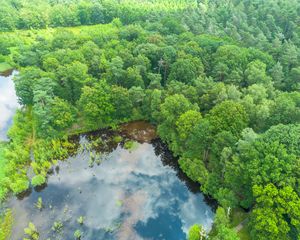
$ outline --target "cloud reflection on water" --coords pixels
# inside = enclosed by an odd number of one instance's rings
[[[65,221],[64,237],[71,240],[74,229],[79,228],[76,218],[80,216],[85,216],[84,233],[84,239],[104,239],[135,240],[148,238],[142,232],[160,231],[161,239],[171,239],[174,234],[182,236],[193,223],[202,223],[208,230],[211,226],[213,214],[204,201],[202,195],[191,193],[185,185],[176,175],[176,171],[168,166],[163,166],[160,157],[155,155],[154,147],[149,143],[139,144],[137,149],[131,152],[119,146],[107,156],[100,166],[88,167],[89,152],[83,152],[60,164],[60,172],[49,177],[48,187],[39,193],[34,192],[27,198],[22,201],[14,200],[11,203],[18,215],[13,239],[20,239],[20,229],[30,221],[34,222],[38,229],[43,230],[41,236],[49,238],[51,231],[48,233],[54,221]],[[41,212],[34,209],[33,204],[40,195],[45,202],[46,208]],[[164,212],[171,218],[167,225],[155,225],[156,219],[161,219]],[[174,221],[181,224],[181,228],[169,225]],[[111,235],[108,230],[114,231]],[[69,214],[69,219],[65,216]]]
[[[0,140],[5,140],[7,139],[6,134],[7,131],[12,122],[12,119],[14,114],[16,110],[19,106],[17,99],[16,93],[15,92],[14,83],[12,80],[13,76],[18,72],[14,71],[13,71],[12,75],[8,76],[0,76]]]

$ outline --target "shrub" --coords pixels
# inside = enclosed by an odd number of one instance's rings
[[[43,185],[46,181],[46,180],[45,176],[44,176],[40,174],[35,176],[34,176],[31,181],[31,183],[34,187]]]

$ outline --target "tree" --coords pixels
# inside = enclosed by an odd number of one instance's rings
[[[216,212],[216,213],[213,227],[216,233],[215,235],[210,238],[213,240],[238,240],[240,239],[237,235],[236,231],[234,229],[230,229],[229,226],[229,216],[227,216],[224,209],[220,207],[219,206]]]
[[[271,79],[266,73],[266,64],[258,60],[256,60],[249,63],[245,72],[247,78],[246,81],[248,85],[257,84],[265,84],[271,81]]]
[[[34,99],[33,89],[37,81],[42,75],[42,71],[39,69],[35,67],[27,67],[29,68],[24,68],[20,73],[20,74],[16,76],[15,81],[15,87],[16,91],[19,101],[22,105],[33,105],[33,97]]]
[[[206,234],[205,231],[201,225],[195,224],[194,225],[190,227],[188,235],[188,240],[203,240],[206,238]]]
[[[191,58],[181,59],[177,59],[177,61],[171,66],[171,70],[170,74],[168,78],[168,82],[173,81],[177,81],[182,82],[188,84],[190,84],[197,78],[204,75],[204,69],[202,64],[200,60],[197,58],[189,57]]]
[[[81,90],[84,85],[84,83],[88,81],[89,77],[88,73],[88,66],[80,62],[76,61],[73,62],[64,66],[60,66],[57,71],[57,81],[59,86],[57,95],[62,98],[74,104],[77,100],[79,100],[81,94]]]
[[[111,89],[111,102],[115,110],[113,116],[114,121],[118,120],[123,121],[128,121],[132,116],[132,111],[133,105],[130,98],[129,93],[127,89],[119,86],[118,86],[113,85]]]
[[[287,41],[283,43],[282,52],[280,57],[280,61],[282,64],[284,68],[285,72],[287,72],[294,67],[296,67],[298,62],[299,50],[291,41]]]
[[[57,97],[54,97],[50,109],[51,107],[50,113],[53,118],[52,119],[51,123],[50,123],[57,132],[60,133],[62,132],[73,124],[75,120],[75,113],[76,111],[74,107],[66,101]]]
[[[124,62],[121,57],[114,57],[116,58],[112,58],[112,59],[108,64],[108,68],[107,68],[105,77],[106,77],[108,83],[112,85],[114,84],[117,85],[122,85],[123,80],[125,75],[126,75],[126,71],[123,69],[124,63]]]
[[[160,74],[147,73],[149,74],[147,74],[147,78],[149,82],[148,90],[149,89],[160,89],[162,88],[161,81],[162,83],[162,78]]]
[[[176,122],[181,115],[189,110],[199,111],[199,107],[195,104],[191,104],[183,95],[176,94],[172,96],[168,96],[165,100],[165,101],[161,106],[161,118],[160,123],[158,127],[158,131],[161,137],[164,141],[168,143],[172,150],[174,150],[178,149],[177,141],[178,137],[178,134],[176,130]]]
[[[34,86],[33,92],[34,96],[33,101],[34,102],[33,109],[33,113],[35,125],[35,128],[37,132],[37,136],[42,138],[46,138],[55,135],[54,130],[52,125],[51,124],[52,119],[53,121],[53,117],[51,114],[51,106],[53,101],[54,95],[55,82],[52,79],[48,78],[40,78]]]
[[[6,9],[4,5],[3,7],[0,11],[0,23],[1,21],[0,30],[3,31],[10,31],[15,29],[16,27],[16,22],[17,16],[11,9],[7,8]]]
[[[247,49],[243,48],[233,45],[225,45],[218,48],[214,56],[214,60],[213,65],[214,67],[213,72],[213,76],[219,81],[227,82],[238,85],[242,82],[243,78],[242,74],[244,71],[248,62],[247,58],[249,53],[248,53]]]
[[[284,240],[291,239],[292,229],[296,231],[296,237],[300,232],[300,201],[299,197],[293,190],[290,186],[287,186],[282,188],[278,188],[272,184],[269,184],[264,187],[260,185],[255,185],[253,188],[253,193],[256,198],[257,204],[253,211],[251,221],[252,229],[251,234],[253,238],[260,240],[273,240],[282,239]]]
[[[111,102],[111,89],[106,82],[102,81],[100,83],[96,84],[92,87],[87,86],[83,87],[81,96],[79,102],[79,106],[82,111],[84,119],[89,126],[93,128],[103,127],[112,124],[112,117],[115,110]]]
[[[300,124],[289,124],[287,125],[281,124],[273,126],[260,137],[262,137],[262,141],[267,143],[276,142],[284,146],[287,151],[288,154],[293,154],[299,157],[300,155],[299,143],[300,139]]]
[[[279,63],[281,62],[277,62],[274,66],[270,71],[271,71],[271,77],[273,78],[274,82],[274,86],[279,89],[283,88],[284,86],[284,77],[283,68],[281,64]]]
[[[288,81],[287,88],[287,89],[292,90],[299,91],[300,89],[300,67],[296,67],[298,68],[292,68],[290,74],[290,81]]]
[[[248,123],[248,117],[246,112],[244,108],[241,104],[231,101],[224,101],[213,108],[209,113],[208,120],[209,118],[210,123],[214,129],[214,133],[216,134],[221,131],[229,131],[235,136],[239,136],[239,135],[243,129],[247,127]]]
[[[269,123],[271,125],[275,125],[280,123],[287,124],[294,123],[298,123],[300,120],[300,93],[296,92],[290,92],[292,93],[285,92],[280,94],[274,99],[274,103],[272,106],[270,110],[270,114]]]
[[[161,90],[156,89],[150,92],[148,90],[148,100],[149,104],[148,106],[146,105],[147,112],[146,110],[146,112],[149,117],[150,120],[155,123],[158,123],[160,119],[160,107],[162,103],[163,99],[163,95],[162,97],[163,91]]]
[[[296,190],[299,176],[298,169],[300,162],[296,155],[289,153],[284,145],[279,143],[278,139],[274,138],[269,140],[263,138],[259,138],[250,131],[244,133],[244,137],[248,138],[248,140],[240,140],[238,143],[238,152],[232,156],[232,160],[228,167],[228,170],[226,174],[227,181],[232,187],[241,200],[241,204],[248,207],[253,204],[253,198],[251,190],[254,185],[266,186],[268,184],[272,184],[279,188],[286,186],[289,186]],[[284,133],[282,137],[284,138]]]
[[[178,133],[181,140],[185,141],[189,135],[190,135],[193,130],[194,126],[198,124],[200,121],[202,117],[200,112],[192,110],[190,110],[180,115],[180,116],[176,123]]]
[[[208,172],[206,168],[202,159],[198,158],[190,158],[187,156],[183,156],[178,161],[181,168],[189,178],[193,180],[195,182],[199,182],[197,183],[203,184],[207,182],[208,174]]]
[[[266,129],[269,125],[269,119],[271,116],[271,110],[273,106],[274,102],[273,101],[269,99],[271,94],[268,93],[269,88],[266,87],[261,84],[254,84],[245,89],[245,93],[243,98],[241,101],[241,103],[244,107],[249,117],[249,123],[252,128],[257,131],[261,131]]]
[[[129,96],[131,102],[133,107],[133,111],[132,118],[134,120],[139,119],[143,119],[144,114],[145,110],[143,107],[145,102],[145,99],[146,95],[144,91],[145,90],[140,87],[133,87],[128,90]]]
[[[136,67],[132,68],[131,66],[130,68],[128,68],[126,72],[126,76],[121,84],[125,87],[129,89],[129,88],[134,87],[132,86],[144,88],[144,83],[142,77],[138,68]]]

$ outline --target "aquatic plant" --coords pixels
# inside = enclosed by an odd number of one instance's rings
[[[110,233],[112,233],[119,229],[122,225],[122,221],[121,223],[118,219],[116,222],[115,220],[112,224],[112,226],[110,226],[106,228],[105,227],[105,232]]]
[[[68,206],[65,206],[63,211],[65,215],[69,210]]]
[[[76,238],[77,240],[81,238],[82,234],[80,230],[77,229],[74,233],[75,240]]]
[[[44,184],[45,184],[46,180],[46,177],[44,175],[40,174],[35,176],[34,176],[31,181],[31,184],[35,187],[40,186]]]
[[[95,163],[99,166],[100,165],[102,161],[101,158],[97,158],[95,161]]]
[[[101,138],[97,138],[97,139],[91,141],[91,143],[90,143],[92,147],[99,147],[102,143],[103,145],[103,140]]]
[[[77,222],[81,225],[83,225],[84,221],[84,217],[82,216],[80,216],[77,220]]]
[[[43,208],[43,202],[41,197],[39,197],[37,202],[35,204],[36,208],[40,210]]]
[[[60,232],[61,231],[63,227],[63,223],[59,221],[55,222],[54,221],[52,228],[52,230],[56,232]]]
[[[12,227],[13,221],[13,217],[11,209],[8,209],[4,214],[4,215],[0,217],[0,240],[5,240],[10,239]]]
[[[91,168],[94,166],[95,156],[93,152],[90,152],[89,165],[90,169]]]
[[[106,229],[105,227],[105,232],[110,233],[114,232],[114,229],[111,227],[107,227]]]
[[[131,151],[137,148],[138,144],[136,141],[133,141],[132,140],[125,142],[124,147],[124,148]]]
[[[24,229],[25,236],[26,234],[28,238],[23,238],[23,240],[38,240],[39,238],[39,234],[35,226],[32,222],[29,222],[29,223],[28,227]]]
[[[116,203],[117,206],[120,207],[124,204],[123,203],[121,200],[117,200]]]
[[[119,143],[123,140],[122,136],[118,135],[113,137],[113,142],[115,143]]]
[[[96,153],[95,156],[95,163],[99,166],[101,164],[102,160],[102,155],[100,153]]]

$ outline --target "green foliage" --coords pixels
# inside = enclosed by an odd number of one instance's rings
[[[11,209],[7,209],[0,217],[0,240],[5,240],[10,239],[10,238],[12,231],[12,227],[14,219],[13,218],[12,210]]]
[[[62,223],[58,221],[59,222],[54,222],[52,228],[53,231],[58,232],[58,233],[62,231],[63,227],[63,223]]]
[[[213,132],[217,133],[223,131],[227,131],[231,132],[234,136],[238,136],[245,127],[246,129],[248,122],[248,117],[246,112],[242,105],[238,103],[236,103],[232,101],[224,101],[215,107],[209,112],[209,116],[208,119],[213,127]]]
[[[158,134],[178,158],[180,166],[191,179],[201,184],[201,190],[217,199],[223,208],[242,206],[250,209],[252,239],[290,239],[299,233],[298,205],[299,191],[299,124],[300,120],[299,69],[299,1],[272,0],[268,1],[212,1],[164,0],[142,1],[132,0],[74,1],[10,1],[0,0],[0,30],[31,29],[26,31],[0,33],[0,59],[19,69],[20,73],[15,79],[15,88],[23,110],[17,112],[13,125],[8,134],[10,142],[0,147],[0,200],[10,191],[18,193],[28,189],[27,166],[31,165],[36,175],[32,180],[32,185],[39,185],[43,183],[53,163],[68,156],[68,151],[73,146],[63,137],[69,133],[109,127],[132,120],[147,119],[158,126]],[[218,209],[212,239],[237,239],[236,233],[229,227],[227,217]],[[90,165],[101,161],[98,155],[92,152]],[[191,230],[196,237],[200,226],[195,225]],[[134,144],[126,142],[124,147],[131,149]],[[34,161],[30,161],[30,149],[33,149]],[[90,25],[104,23],[100,25],[73,27],[80,25]],[[50,27],[63,27],[56,30]]]
[[[199,123],[202,117],[200,112],[191,110],[189,110],[181,115],[177,121],[176,123],[179,136],[184,142],[191,133],[193,129],[193,127]]]
[[[45,184],[46,180],[45,176],[44,176],[40,174],[35,176],[34,176],[31,181],[31,184],[35,187],[40,186],[44,184]]]
[[[0,62],[0,73],[2,73],[12,69],[12,68],[8,63],[4,62]]]
[[[132,151],[137,148],[138,144],[136,141],[128,140],[130,141],[126,141],[124,145],[124,148],[130,151]]]
[[[206,235],[205,231],[201,225],[195,224],[194,225],[190,227],[187,240],[202,240],[206,239]]]
[[[176,129],[176,122],[179,118],[181,115],[190,110],[195,111],[199,110],[198,106],[195,104],[190,103],[183,95],[176,94],[172,96],[168,96],[163,104],[161,104],[160,111],[161,109],[160,115],[161,121],[160,119],[161,124],[158,127],[158,132],[162,139],[168,143],[170,148],[174,151],[175,154],[178,154],[178,150],[179,146],[178,146],[176,141],[178,137],[178,133]]]
[[[206,170],[204,163],[201,160],[196,158],[192,159],[185,157],[181,157],[179,160],[179,164],[182,169],[187,175],[190,178],[194,181],[197,182],[204,184],[207,180],[208,174],[207,168]]]
[[[37,209],[42,210],[43,206],[43,202],[41,197],[39,197],[38,200],[35,205]]]
[[[111,97],[109,93],[110,88],[105,82],[101,82],[93,87],[89,87],[87,86],[83,88],[83,92],[79,101],[79,105],[82,110],[84,114],[84,117],[89,125],[92,127],[104,127],[110,124],[112,119],[111,116],[115,110],[113,106],[110,101]]]
[[[77,220],[77,222],[81,225],[83,225],[84,221],[84,217],[82,216],[80,216]]]
[[[115,136],[114,135],[113,140],[115,143],[119,143],[122,142],[123,139],[122,136],[121,136],[117,135],[119,136]]]
[[[170,75],[169,76],[168,81],[177,81],[189,84],[191,83],[197,78],[203,75],[204,75],[204,71],[202,63],[198,58],[190,57],[189,58],[183,59],[178,59],[171,67]]]
[[[292,227],[299,233],[300,212],[300,199],[298,194],[293,191],[292,187],[288,186],[282,188],[278,188],[272,184],[269,184],[264,187],[256,185],[253,188],[253,193],[256,198],[257,204],[253,211],[252,220],[252,224],[251,237],[261,240],[268,239],[272,240],[279,239],[290,239],[291,235],[290,235]]]
[[[27,228],[24,228],[24,232],[26,236],[27,234],[27,238],[23,238],[25,239],[34,240],[38,240],[39,238],[39,233],[36,228],[34,224],[31,222],[29,222],[29,224]]]
[[[76,230],[74,233],[75,240],[76,239],[81,239],[82,234],[80,230]]]
[[[236,231],[235,230],[230,228],[229,225],[229,218],[223,208],[219,207],[216,212],[214,224],[213,228],[213,232],[214,234],[208,239],[217,240],[239,240],[239,238]]]
[[[13,181],[10,185],[10,187],[14,194],[19,194],[25,191],[29,188],[29,181],[25,178],[21,179],[17,179],[14,183]]]

